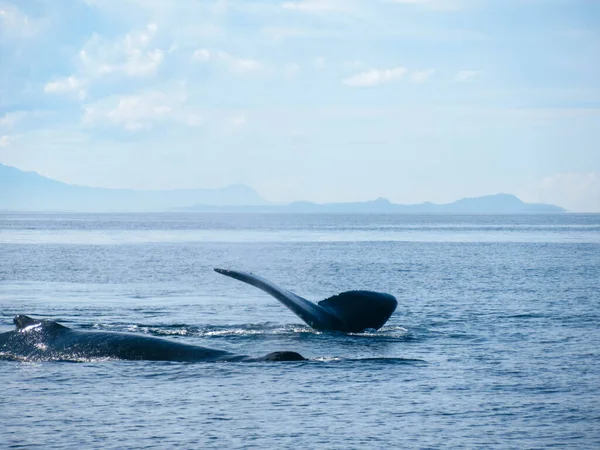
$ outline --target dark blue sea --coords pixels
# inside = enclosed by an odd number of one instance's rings
[[[0,332],[12,330],[16,313],[52,319],[74,329],[131,332],[257,356],[280,350],[295,350],[310,359],[304,362],[190,363],[75,359],[49,362],[0,360],[0,448],[100,448],[105,449],[232,448],[419,448],[600,449],[600,215],[447,216],[443,215],[61,214],[28,214],[0,212]],[[214,267],[251,271],[315,302],[345,290],[364,289],[387,292],[396,296],[400,305],[388,323],[379,331],[351,335],[315,332],[277,301],[260,290],[214,272]]]

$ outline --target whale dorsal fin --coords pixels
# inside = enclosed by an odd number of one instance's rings
[[[346,329],[351,332],[361,332],[367,329],[379,329],[384,325],[395,310],[397,306],[397,301],[395,297],[389,294],[370,291],[348,291],[333,296],[319,302],[318,305],[337,318],[346,325]]]
[[[42,326],[42,320],[35,319],[25,315],[16,315],[13,320],[17,330],[22,330],[28,327],[38,326]]]
[[[26,315],[16,315],[13,320],[17,331],[25,331],[31,329],[50,329],[55,330],[68,329],[68,328],[53,321],[37,319],[31,317]]]

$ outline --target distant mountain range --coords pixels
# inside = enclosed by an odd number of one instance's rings
[[[167,211],[173,208],[184,207],[200,203],[207,205],[265,205],[269,203],[249,186],[239,184],[217,189],[163,190],[138,190],[98,188],[66,184],[42,176],[34,172],[25,172],[13,167],[0,164],[0,210],[26,211],[71,211],[100,212],[109,211],[113,212],[124,211]]]
[[[103,212],[174,211],[201,212],[266,212],[297,213],[456,213],[487,214],[558,213],[566,211],[557,205],[525,203],[512,194],[499,194],[473,198],[467,198],[448,204],[423,203],[410,205],[394,204],[384,198],[363,202],[317,204],[309,202],[294,202],[287,205],[275,205],[268,202],[249,186],[239,184],[217,189],[163,190],[146,191],[140,190],[98,188],[66,184],[42,176],[34,172],[25,172],[13,167],[0,164],[0,210],[25,211]]]
[[[285,205],[237,206],[219,206],[199,205],[182,209],[186,211],[209,212],[275,212],[298,213],[389,213],[406,214],[429,213],[462,214],[500,214],[545,213],[561,213],[566,211],[557,205],[525,203],[512,194],[498,194],[479,197],[462,199],[449,204],[436,204],[428,202],[409,205],[391,203],[388,199],[380,198],[372,201],[345,203],[332,203],[320,204],[308,202],[295,202]]]

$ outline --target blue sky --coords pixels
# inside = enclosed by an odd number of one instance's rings
[[[50,0],[0,1],[0,162],[67,182],[86,185],[148,189],[218,187],[235,183],[247,183],[270,201],[312,200],[317,202],[370,200],[382,196],[399,203],[448,202],[464,197],[509,192],[527,201],[556,203],[573,211],[600,211],[600,2],[593,0],[309,0],[292,1]]]

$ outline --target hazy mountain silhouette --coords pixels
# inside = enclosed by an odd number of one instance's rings
[[[462,199],[448,204],[436,204],[428,202],[413,205],[393,204],[389,200],[381,198],[371,201],[347,203],[332,203],[320,204],[308,202],[294,202],[288,205],[279,205],[224,207],[200,205],[184,209],[188,211],[221,211],[244,212],[277,212],[300,213],[400,213],[409,214],[414,213],[501,214],[544,213],[560,213],[566,210],[556,205],[525,203],[512,194],[498,194],[479,197]]]
[[[42,176],[34,172],[25,172],[13,167],[0,164],[0,210],[29,211],[82,211],[91,212],[114,211],[164,211],[237,212],[325,213],[473,213],[478,214],[493,213],[497,214],[542,213],[557,213],[566,211],[557,205],[524,203],[514,195],[500,194],[463,199],[447,204],[422,203],[410,205],[394,204],[383,198],[365,202],[333,203],[320,204],[300,201],[285,205],[271,205],[251,188],[240,184],[218,189],[206,189],[147,191],[137,190],[97,188],[66,184]]]
[[[97,188],[66,184],[42,176],[34,172],[25,172],[13,167],[0,164],[0,210],[31,211],[164,211],[174,208],[188,206],[199,203],[210,205],[263,205],[268,204],[258,193],[248,186],[239,184],[217,189],[163,190],[148,191],[138,190]]]

